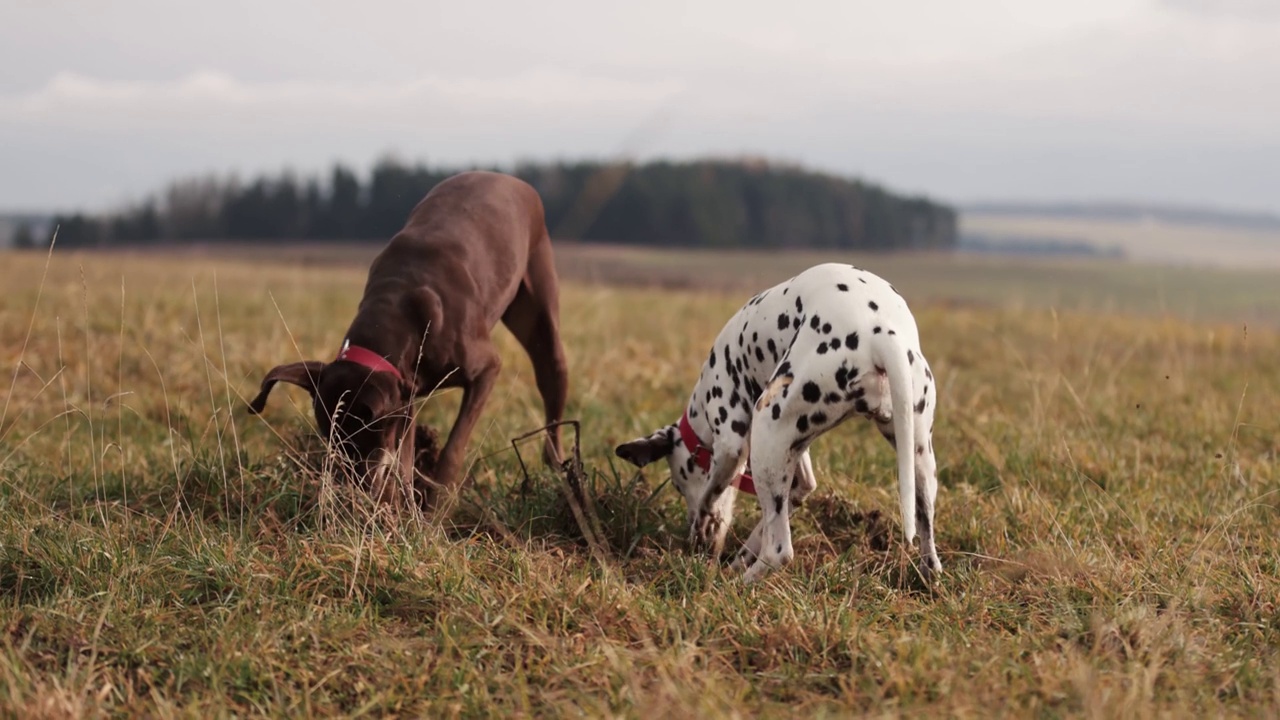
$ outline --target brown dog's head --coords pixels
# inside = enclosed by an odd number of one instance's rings
[[[264,377],[259,394],[250,402],[249,411],[256,415],[264,409],[268,395],[277,382],[283,381],[303,388],[310,394],[319,432],[340,455],[358,479],[368,482],[378,495],[396,492],[397,483],[385,483],[389,471],[398,471],[401,479],[411,483],[415,457],[413,423],[413,389],[393,373],[376,371],[355,362],[340,360],[334,362],[308,361],[276,366]]]

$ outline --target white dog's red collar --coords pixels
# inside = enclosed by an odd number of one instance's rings
[[[711,449],[702,444],[696,433],[690,425],[687,408],[679,423],[679,430],[682,442],[689,451],[693,454],[696,465],[706,472],[711,468],[712,454]],[[749,472],[738,475],[733,484],[741,491],[755,496],[756,492],[752,477]]]
[[[343,360],[355,363],[366,367],[375,372],[386,372],[392,374],[399,380],[403,380],[401,373],[396,367],[379,354],[365,348],[352,345],[348,342],[344,342],[343,346],[334,362]]]

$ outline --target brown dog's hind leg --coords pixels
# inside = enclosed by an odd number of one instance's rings
[[[515,298],[503,316],[503,322],[526,350],[534,368],[536,381],[544,406],[546,424],[563,420],[567,400],[568,388],[567,364],[560,338],[558,284],[549,242],[544,240],[531,247],[528,271]],[[563,458],[560,428],[550,430],[544,452],[547,462],[557,466]]]

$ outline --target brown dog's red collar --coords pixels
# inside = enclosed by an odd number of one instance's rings
[[[679,430],[682,442],[689,451],[693,454],[696,465],[706,472],[710,469],[713,454],[710,448],[704,446],[691,426],[687,408],[679,423]],[[740,491],[752,495],[756,494],[754,483],[750,472],[738,475],[734,483]]]
[[[334,362],[344,360],[364,366],[375,372],[385,372],[393,374],[399,381],[404,379],[396,367],[379,354],[365,348],[344,343]]]

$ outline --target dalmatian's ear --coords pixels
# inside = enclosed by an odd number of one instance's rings
[[[666,457],[673,451],[677,435],[677,425],[673,424],[658,430],[646,437],[639,438],[619,446],[614,450],[617,456],[628,461],[638,467],[643,467],[658,459]]]

